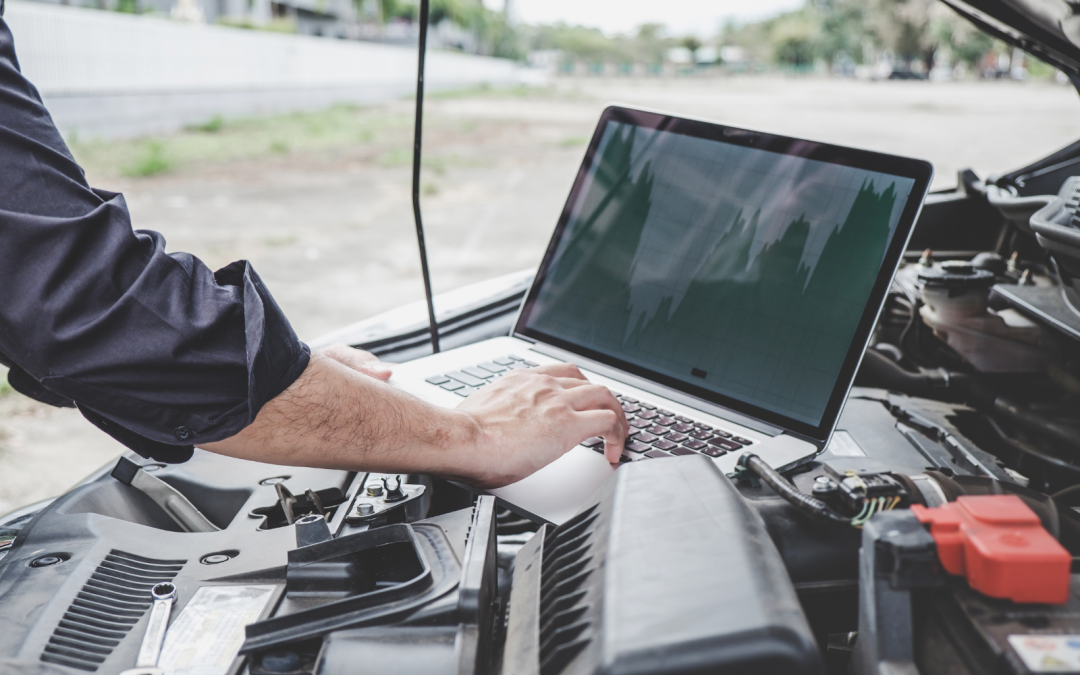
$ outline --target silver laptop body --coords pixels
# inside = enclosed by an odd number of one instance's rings
[[[621,400],[634,428],[621,462],[650,461],[691,453],[709,455],[725,475],[733,472],[740,456],[751,451],[781,471],[810,460],[828,443],[932,177],[932,167],[926,162],[734,128],[665,114],[612,106],[603,113],[552,239],[511,334],[397,365],[390,382],[436,405],[451,407],[512,369],[559,362],[574,362],[591,381],[608,386]],[[555,523],[569,519],[618,467],[605,461],[602,444],[590,438],[529,478],[491,492],[517,511]]]

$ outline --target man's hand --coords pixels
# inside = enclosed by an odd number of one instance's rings
[[[610,463],[618,463],[628,431],[628,423],[619,403],[606,387],[590,383],[573,364],[559,364],[513,371],[467,398],[456,410],[468,413],[476,422],[481,433],[477,449],[483,461],[475,464],[471,482],[480,487],[496,487],[520,480],[553,461],[588,437],[601,436],[605,438],[605,455]]]
[[[519,481],[562,455],[588,436],[604,436],[608,461],[617,462],[629,428],[619,403],[605,387],[589,383],[575,366],[564,364],[513,371],[469,398],[453,411],[436,407],[386,383],[391,371],[371,354],[337,344],[313,355],[307,369],[292,385],[262,408],[254,423],[230,439],[201,445],[209,451],[274,464],[395,473],[420,473],[458,479],[478,487],[493,488]]]
[[[320,353],[348,367],[384,382],[388,381],[392,374],[391,370],[388,365],[380,361],[378,357],[364,350],[353,348],[341,343],[336,343],[323,349]]]

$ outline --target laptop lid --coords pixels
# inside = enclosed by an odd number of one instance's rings
[[[927,162],[615,106],[603,112],[548,248],[518,318],[513,335],[551,345],[767,423],[822,445],[831,434],[934,172]]]

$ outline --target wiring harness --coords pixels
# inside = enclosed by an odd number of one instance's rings
[[[906,494],[897,481],[883,474],[861,475],[853,471],[845,472],[843,479],[837,483],[835,492],[842,494],[844,502],[858,512],[855,516],[847,516],[837,511],[824,501],[801,491],[758,456],[752,453],[746,453],[738,461],[736,477],[743,479],[756,479],[768,486],[782,498],[801,511],[815,518],[843,524],[859,529],[877,513],[892,510],[904,502]]]

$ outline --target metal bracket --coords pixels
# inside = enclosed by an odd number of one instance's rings
[[[913,624],[910,590],[938,585],[941,580],[935,576],[936,547],[932,537],[909,510],[884,512],[876,515],[864,526],[860,556],[859,601],[859,629],[851,666],[851,675],[919,675],[914,661]]]
[[[426,489],[424,485],[403,484],[400,474],[377,474],[373,473],[368,475],[363,489],[358,492],[345,517],[346,522],[353,524],[362,524],[371,523],[386,515],[388,511],[398,508],[423,496]]]

